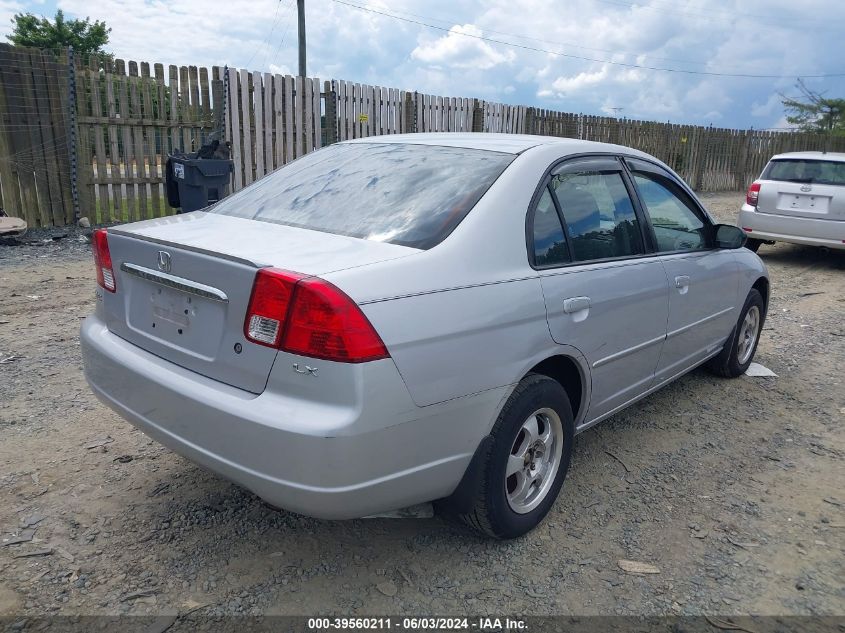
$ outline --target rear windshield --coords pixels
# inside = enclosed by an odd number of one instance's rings
[[[305,156],[281,168],[250,186],[226,198],[209,210],[211,212],[426,249],[436,245],[451,233],[513,159],[511,154],[462,148],[392,143],[335,144]]]
[[[838,185],[845,185],[845,162],[830,161],[809,159],[778,159],[770,162],[764,172],[762,178],[768,180],[784,181]]]

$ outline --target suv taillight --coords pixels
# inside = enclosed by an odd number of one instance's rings
[[[761,186],[760,182],[753,182],[748,189],[746,197],[746,203],[751,206],[756,207],[758,203],[759,194]]]
[[[112,266],[112,261],[109,249],[106,229],[97,229],[92,236],[92,247],[96,271],[98,285],[110,292],[114,293],[116,289],[116,281]]]
[[[321,279],[272,268],[263,268],[257,272],[244,325],[244,334],[248,340],[296,354],[340,362],[358,363],[387,358],[389,354],[377,333],[355,302],[335,286]]]

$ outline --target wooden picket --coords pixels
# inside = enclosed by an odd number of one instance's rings
[[[467,98],[447,98],[414,92],[416,104],[416,132],[472,132],[474,100]]]

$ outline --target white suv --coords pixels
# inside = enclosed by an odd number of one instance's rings
[[[769,244],[779,241],[845,250],[845,153],[794,152],[773,156],[758,179],[748,189],[746,202],[741,208],[738,224],[748,236],[747,247],[755,252],[763,242]]]

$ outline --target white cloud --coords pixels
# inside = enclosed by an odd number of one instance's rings
[[[307,7],[309,74],[324,79],[337,78],[449,96],[465,96],[587,113],[615,112],[633,118],[757,128],[775,126],[783,112],[776,93],[790,92],[795,79],[743,79],[631,68],[606,62],[704,72],[804,75],[838,70],[841,53],[839,25],[845,22],[845,2],[822,0],[722,0],[717,6],[708,0],[639,0],[635,3],[570,0],[565,4],[536,0],[357,0],[371,9],[448,29],[444,32],[327,0],[309,0]],[[284,73],[297,69],[295,0],[229,0],[211,3],[206,0],[58,0],[58,5],[70,16],[105,20],[112,28],[110,48],[119,58],[179,65],[221,65]],[[23,9],[42,14],[46,8],[34,0],[0,0],[0,36],[8,32],[10,15]],[[845,79],[808,80],[808,85],[834,96],[845,96]]]
[[[483,35],[483,31],[472,24],[454,25],[445,36],[418,46],[411,53],[411,58],[426,64],[464,69],[488,70],[502,64],[510,62],[517,56],[512,50],[499,50],[479,38]]]
[[[608,79],[608,71],[607,66],[602,66],[601,69],[595,72],[583,72],[571,77],[560,76],[552,84],[553,89],[561,96],[566,96],[570,93],[576,93],[602,83]]]
[[[0,0],[0,34],[5,30],[11,31],[11,21],[14,15],[26,10],[23,3],[9,0]],[[36,12],[33,7],[30,11]]]

